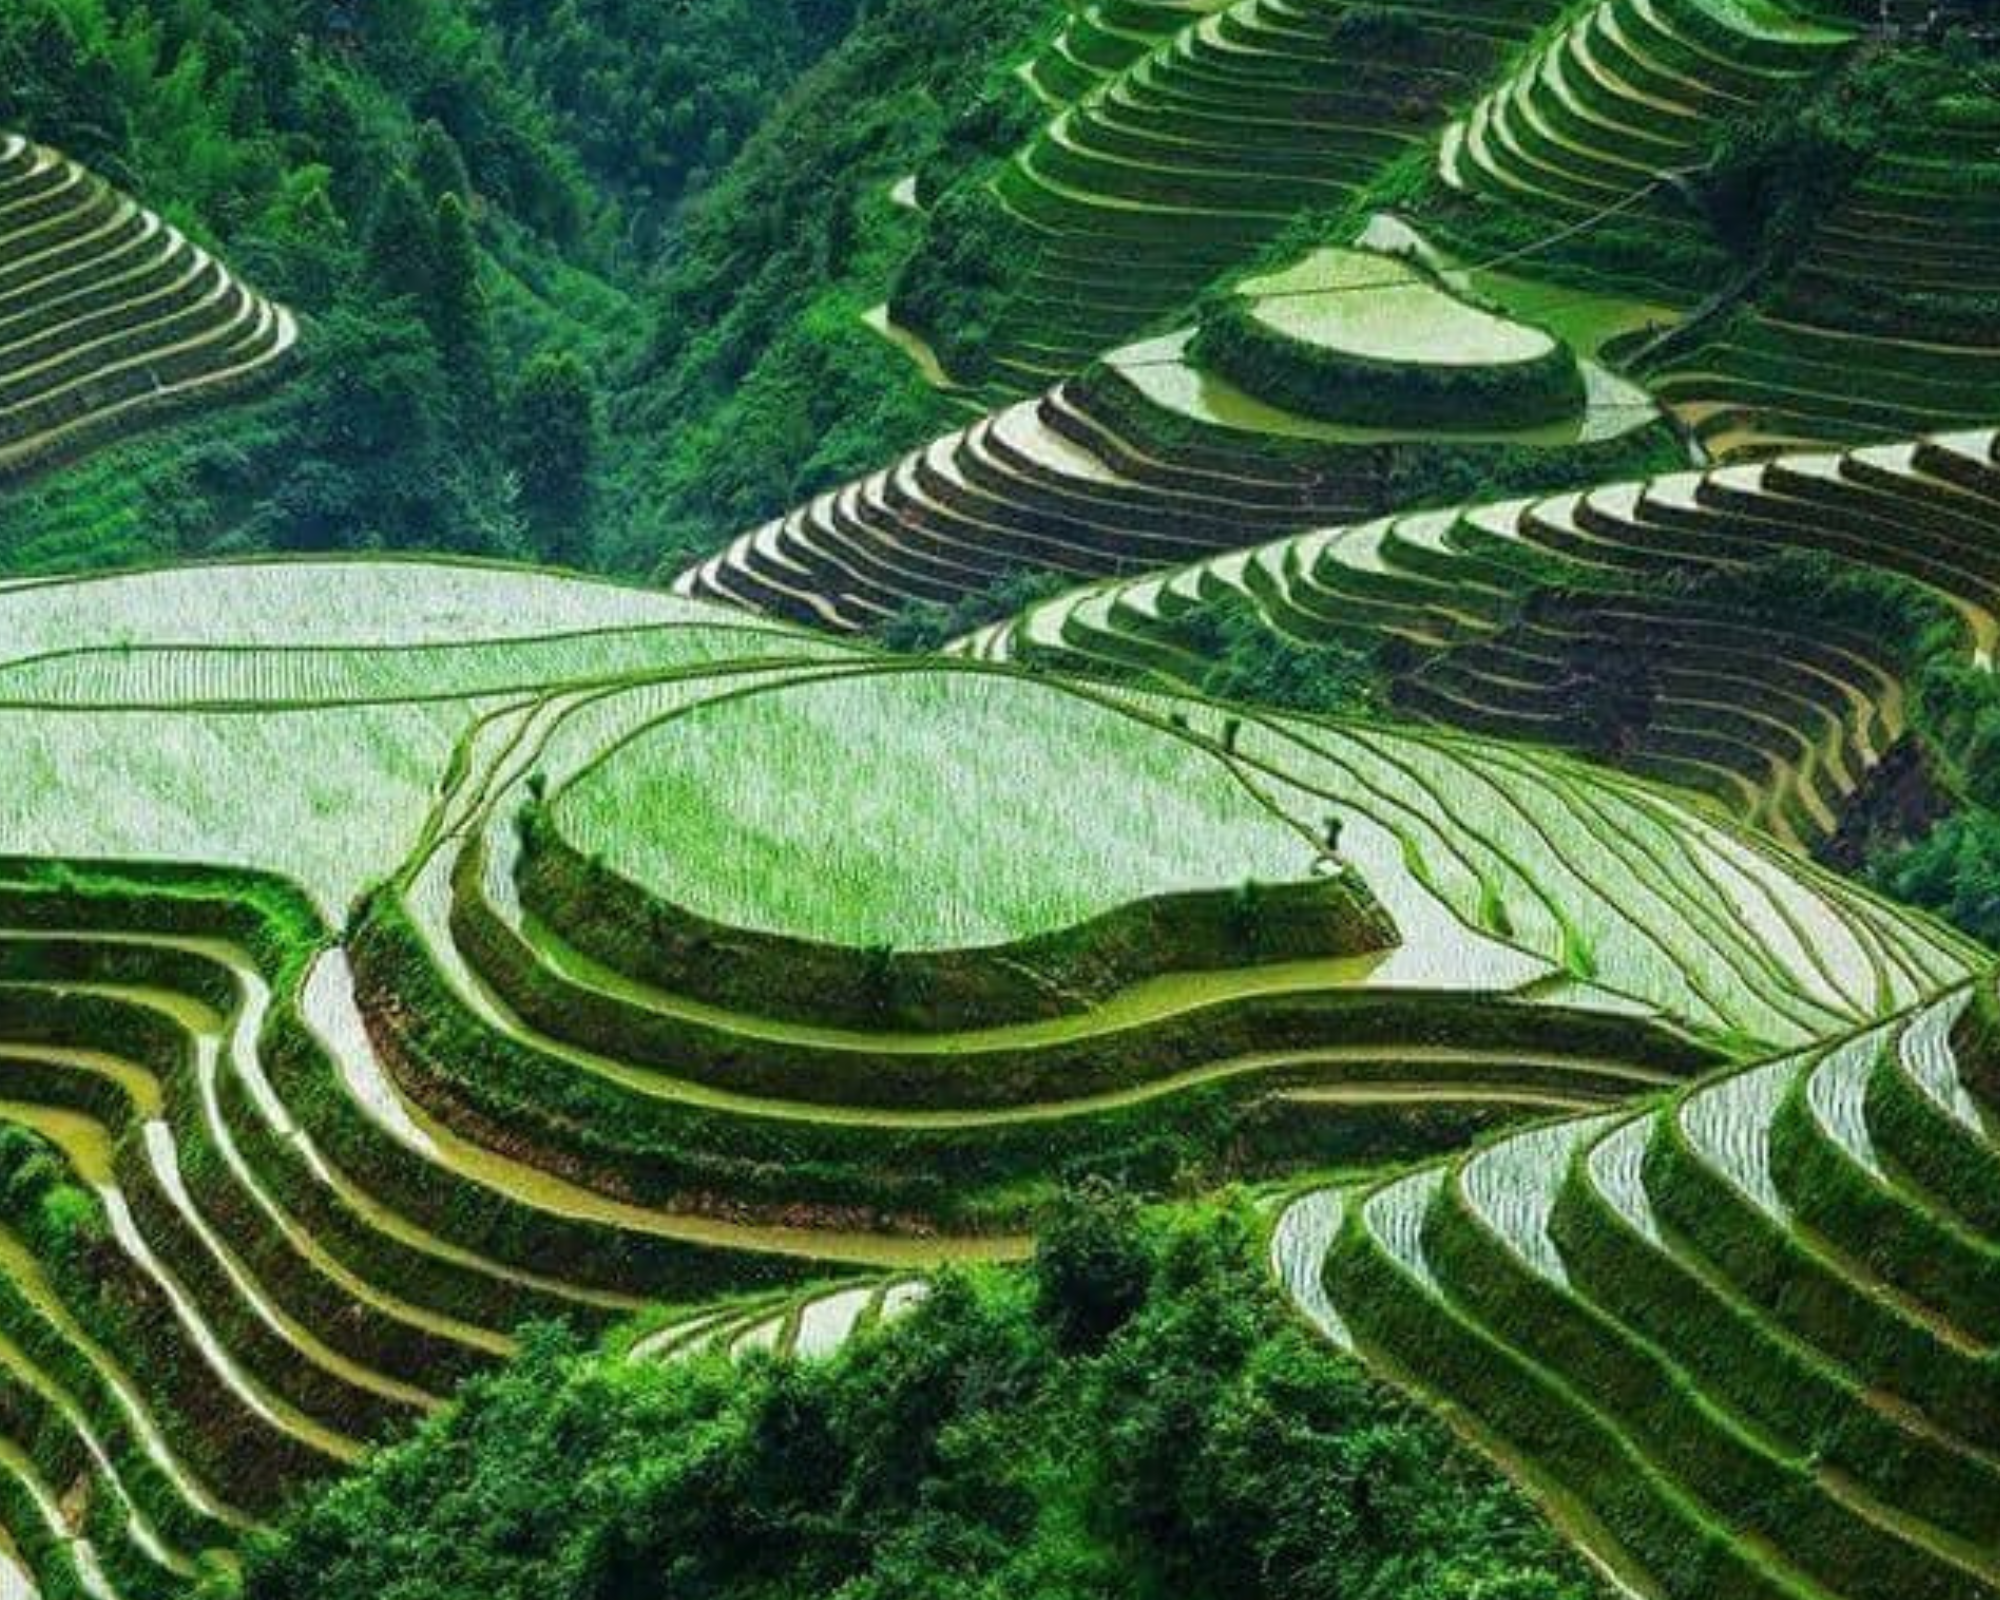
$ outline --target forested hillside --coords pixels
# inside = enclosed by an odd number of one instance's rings
[[[1254,1269],[1253,1219],[1226,1210],[1161,1229],[1100,1200],[1078,1202],[1034,1273],[951,1279],[895,1340],[857,1344],[830,1374],[637,1365],[571,1351],[547,1335],[505,1376],[477,1386],[461,1411],[326,1499],[251,1565],[248,1596],[529,1600],[690,1593],[763,1600],[837,1593],[855,1600],[1099,1600],[1172,1594],[1192,1600],[1589,1600],[1600,1588],[1497,1481],[1454,1453],[1437,1425],[1317,1349]],[[502,1559],[492,1533],[536,1505],[553,1512],[513,1531]],[[548,1494],[587,1462],[573,1495]]]
[[[1031,26],[1033,7],[880,5],[859,25],[843,0],[661,8],[582,0],[550,9],[453,1],[151,5],[149,0],[25,0],[0,16],[0,126],[22,129],[141,198],[313,325],[313,358],[281,392],[238,414],[184,422],[46,483],[0,484],[0,566],[27,572],[226,551],[436,548],[646,571],[678,550],[696,550],[942,424],[940,405],[854,313],[885,294],[899,214],[885,196],[890,180],[971,124],[1011,31]]]

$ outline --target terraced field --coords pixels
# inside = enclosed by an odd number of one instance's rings
[[[1069,17],[1046,49],[1023,68],[1023,74],[1044,101],[1056,108],[1081,99],[1091,90],[1132,65],[1186,25],[1225,8],[1226,0],[1072,0]]]
[[[934,254],[978,237],[984,286],[974,306],[928,292],[923,249],[906,276],[910,294],[878,313],[935,381],[947,381],[957,329],[926,325],[927,307],[963,312],[980,336],[961,399],[984,395],[997,409],[959,432],[759,527],[678,577],[682,592],[835,628],[871,628],[916,600],[953,604],[1018,570],[1120,575],[1402,508],[1427,476],[1474,480],[1489,449],[1518,489],[1620,476],[1610,442],[1642,437],[1664,411],[1689,467],[1986,427],[2000,408],[1991,205],[1999,106],[1977,69],[1923,54],[1896,95],[1862,112],[1885,59],[1851,8],[1682,0],[1608,0],[1559,17],[1544,8],[1361,7],[1321,0],[1083,4],[1026,72],[1053,119],[985,184],[929,208]],[[1574,353],[1582,379],[1542,372],[1526,407],[1497,371],[1439,401],[1422,382],[1518,322],[1551,333]],[[1811,104],[1829,148],[1796,215],[1753,192],[1762,165],[1794,159],[1757,119]],[[1395,253],[1379,284],[1331,263],[1366,262],[1351,246]],[[1416,315],[1407,264],[1419,283],[1448,293]],[[1517,448],[1545,449],[1561,467],[1539,478]],[[1319,241],[1272,264],[1274,239]],[[1310,326],[1321,346],[1302,362],[1298,332]],[[1352,394],[1328,400],[1333,366]]]
[[[290,313],[258,296],[173,227],[66,158],[14,134],[0,134],[0,484],[132,431],[165,412],[203,405],[270,379],[293,348],[298,332]]]
[[[1991,189],[1993,111],[1954,87],[1925,108],[1909,93],[1896,103],[1860,176],[1809,218],[1797,261],[1754,269],[1708,184],[1723,146],[1770,106],[1810,93],[1862,51],[1861,8],[1676,0],[1606,0],[1563,15],[1544,6],[1493,8],[1148,0],[1081,6],[1024,73],[1050,111],[1050,122],[977,190],[937,214],[928,251],[949,252],[971,209],[994,245],[981,269],[995,278],[971,376],[1000,401],[1031,395],[1128,341],[1183,321],[1200,292],[1247,266],[1300,214],[1350,217],[1366,195],[1408,192],[1407,173],[1427,159],[1443,204],[1419,202],[1427,220],[1478,253],[1527,257],[1572,291],[1612,285],[1697,314],[1700,332],[1645,363],[1660,392],[1719,455],[1844,443],[1990,420],[1991,266],[1981,194]],[[1853,397],[1831,379],[1857,339],[1896,382],[1885,390]],[[894,317],[943,350],[957,330],[929,325],[921,262]],[[1715,303],[1741,300],[1741,315],[1717,316]]]
[[[1301,211],[1338,207],[1390,163],[1433,137],[1451,100],[1470,93],[1545,16],[1540,4],[1352,6],[1343,0],[1235,0],[1228,4],[1148,2],[1084,6],[1060,38],[1026,70],[1051,105],[1052,118],[973,199],[1017,248],[1006,263],[1006,307],[982,346],[989,381],[1003,394],[1033,394],[1107,350],[1186,312],[1198,291],[1221,271],[1247,263]],[[896,320],[932,336],[917,308],[898,304]]]
[[[951,600],[1020,568],[1045,567],[1087,575],[1117,566],[1140,567],[1179,560],[1236,542],[1247,529],[1279,530],[1309,519],[1362,514],[1380,498],[1372,462],[1362,454],[1345,471],[1309,476],[1280,462],[1235,461],[1219,451],[1161,449],[1121,417],[1121,407],[1148,421],[1143,402],[1109,373],[1097,382],[1060,384],[1038,402],[1021,402],[753,531],[676,579],[677,592],[844,630],[862,630],[914,599]]]
[[[1587,217],[1613,205],[1643,204],[1651,227],[1697,231],[1704,225],[1674,182],[1701,167],[1719,124],[1819,71],[1854,35],[1803,20],[1788,8],[1758,0],[1603,0],[1584,8],[1443,134],[1439,149],[1440,175],[1454,189]]]
[[[1848,25],[1829,27],[1799,7],[1605,2],[1582,11],[1446,132],[1437,148],[1440,186],[1454,200],[1425,221],[1446,236],[1515,238],[1542,229],[1550,247],[1525,247],[1550,281],[1576,286],[1618,286],[1682,306],[1690,317],[1681,335],[1631,352],[1638,377],[1716,458],[1751,457],[1989,424],[2000,399],[1993,306],[1996,262],[1989,205],[2000,114],[1976,68],[1969,79],[1917,62],[1900,85],[1825,194],[1742,203],[1713,170],[1741,158],[1726,145],[1770,106],[1806,92],[1863,48]],[[1861,94],[1851,77],[1824,114],[1836,119]],[[1784,235],[1774,246],[1754,237],[1761,227]],[[1614,220],[1623,240],[1595,239]]]
[[[1571,462],[1608,461],[1658,430],[1653,402],[1611,373],[1566,341],[1463,300],[1403,256],[1356,250],[1322,252],[1286,272],[1251,281],[1198,327],[1126,347],[1035,401],[1022,401],[755,530],[676,578],[677,592],[839,629],[867,629],[914,601],[953,602],[1019,570],[1053,570],[1083,576],[1160,567],[1281,531],[1373,513],[1439,449],[1495,462],[1547,452]],[[1382,399],[1391,383],[1405,401],[1393,416]]]
[[[1279,1269],[1322,1328],[1456,1411],[1610,1569],[1655,1594],[1988,1595],[1996,1588],[1992,1370],[1995,1254],[1991,1112],[1969,1060],[1993,1048],[1991,978],[1949,989],[1885,1022],[1684,1090],[1639,1111],[1553,1123],[1358,1193],[1303,1197],[1279,1226]]]
[[[1721,454],[1781,448],[1801,441],[1847,443],[1898,429],[1978,426],[1990,422],[2000,401],[2000,328],[1992,309],[1994,284],[2000,281],[2000,214],[1990,201],[2000,174],[1995,124],[1954,130],[1935,126],[1899,127],[1892,147],[1871,161],[1817,229],[1788,278],[1766,304],[1724,320],[1690,347],[1673,353],[1651,377],[1651,387],[1696,427],[1707,446]],[[1850,382],[1857,369],[1870,375],[1865,387]]]
[[[1171,571],[1080,589],[971,636],[960,648],[974,657],[1200,682],[1204,625],[1220,608],[1245,607],[1279,637],[1304,647],[1335,642],[1397,651],[1394,697],[1402,710],[1484,732],[1577,748],[1713,794],[1738,814],[1786,840],[1811,840],[1829,832],[1841,802],[1902,732],[1904,687],[1896,643],[1731,604],[1727,577],[1783,551],[1814,552],[1893,573],[1928,589],[1962,618],[1965,650],[1987,660],[2000,633],[2000,576],[1989,535],[2000,506],[1995,434],[1985,430],[1605,486],[1549,497],[1397,516],[1308,532]],[[1636,688],[1639,707],[1604,703]],[[1689,577],[1705,582],[1706,598],[1686,592]]]
[[[1147,1185],[1435,1153],[1522,1117],[1624,1105],[1712,1066],[1866,1027],[1971,980],[1978,953],[1642,783],[1457,735],[1269,717],[966,662],[893,659],[668,596],[491,568],[359,562],[251,565],[0,588],[0,737],[33,764],[4,800],[12,858],[0,864],[0,1268],[0,1519],[45,1594],[170,1595],[290,1494],[433,1410],[458,1379],[505,1357],[522,1318],[558,1314],[599,1329],[644,1310],[626,1339],[635,1359],[825,1352],[906,1312],[938,1262],[1009,1258],[1053,1183],[1110,1170]],[[986,798],[1032,742],[1061,783],[1019,814]],[[843,838],[893,839],[900,879],[884,890],[881,858],[823,872]],[[936,920],[947,899],[985,920]],[[949,804],[960,829],[924,833]]]
[[[1285,805],[1304,783],[1407,940],[1424,919],[1367,853],[1376,826],[1464,926],[1549,963],[1536,987],[1592,1007],[1609,990],[1685,1027],[1735,1063],[1610,1108],[1556,1091],[1543,1121],[1486,1135],[1447,1157],[1293,1191],[1274,1212],[1270,1259],[1303,1316],[1335,1343],[1430,1400],[1534,1494],[1622,1590],[1657,1597],[1981,1597],[2000,1592],[1992,1383],[2000,1219],[1991,1199],[2000,1032],[1991,955],[1954,944],[1947,959],[1829,936],[1846,921],[1757,902],[1753,861],[1821,893],[1805,860],[1907,733],[1911,641],[1786,600],[1783,574],[1872,568],[1953,622],[1952,650],[1989,668],[2000,629],[2000,453],[1988,209],[1996,112],[1971,79],[1913,78],[1830,190],[1773,245],[1740,237],[1724,171],[1767,108],[1857,97],[1884,45],[1831,8],[1604,0],[1515,33],[1472,89],[1442,92],[1431,188],[1391,177],[1409,213],[1370,216],[1354,241],[1412,262],[1459,305],[1421,327],[1344,249],[1325,248],[1231,283],[1235,261],[1183,225],[1167,265],[1105,274],[1120,302],[1078,315],[1045,244],[991,342],[1006,384],[1059,383],[914,458],[977,483],[977,515],[907,492],[912,462],[758,531],[682,579],[681,591],[846,628],[875,625],[915,598],[950,602],[1013,568],[1098,576],[958,641],[960,660],[1029,668],[1127,703],[1191,703],[1244,623],[1304,665],[1358,652],[1381,671],[1393,724],[1233,710],[1226,748]],[[1658,401],[1685,433],[1685,468],[1620,480],[1579,468],[1563,492],[1415,508],[1342,477],[1298,496],[1267,491],[1275,440],[1329,442],[1307,419],[1388,433],[1416,372],[1532,358],[1557,346],[1577,357],[1590,418]],[[1081,220],[1087,199],[1219,214],[1272,198],[1270,219],[1229,228],[1254,247],[1309,199],[1266,177],[1209,190],[1193,157],[1156,194],[1089,149],[1089,129],[1225,44],[1264,49],[1239,5],[1169,31],[1156,11],[1118,28],[1087,12],[1030,71],[1057,120],[994,186],[1019,211],[1134,253],[1124,225]],[[1212,288],[1195,327],[1122,344],[1173,319],[1204,276]],[[1033,213],[1021,196],[1062,171],[1075,191]],[[1109,400],[1124,427],[1113,457],[1090,425]],[[1204,476],[1162,475],[1197,438]],[[1673,846],[1656,834],[1650,807],[1673,795]],[[1311,175],[1336,190],[1355,171],[1321,159]],[[1498,386],[1483,394],[1490,437],[1508,409]],[[1693,819],[1732,847],[1688,850]]]
[[[2000,632],[1997,104],[1971,67],[1929,47],[1920,88],[1876,107],[1823,201],[1749,239],[1729,197],[1771,158],[1769,108],[1842,105],[1895,40],[1779,1],[1079,0],[1023,76],[1047,123],[967,193],[897,192],[932,232],[904,285],[970,227],[992,320],[926,326],[920,292],[873,314],[931,380],[992,414],[746,534],[656,592],[487,564],[262,561],[0,587],[0,1593],[165,1600],[232,1566],[247,1534],[514,1352],[523,1322],[563,1317],[636,1361],[820,1358],[911,1313],[949,1263],[1017,1261],[1063,1187],[1102,1176],[1154,1196],[1269,1183],[1275,1274],[1325,1337],[1440,1406],[1630,1593],[1670,1600],[1972,1600],[2000,1593],[2000,1000],[1993,954],[1811,861],[1910,727],[1913,678],[1940,649],[1990,669]],[[277,371],[297,330],[185,238],[58,156],[0,141],[0,478]],[[1314,672],[1360,660],[1380,693],[1321,716],[1219,700],[1214,674],[1239,645]],[[858,637],[1054,572],[1082,585],[924,656],[884,654]],[[1927,638],[1798,605],[1786,575],[1842,569],[1892,577]]]

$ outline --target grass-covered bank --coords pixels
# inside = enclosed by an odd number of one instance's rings
[[[945,1279],[922,1311],[824,1364],[646,1364],[581,1349],[550,1331],[502,1374],[475,1383],[439,1421],[303,1508],[251,1556],[244,1587],[249,1600],[596,1599],[653,1594],[759,1600],[838,1596],[843,1600],[1106,1597],[1259,1600],[1581,1600],[1599,1588],[1513,1490],[1461,1453],[1443,1428],[1333,1354],[1289,1314],[1261,1259],[1256,1215],[1240,1203],[1143,1221],[1115,1198],[1078,1200],[1049,1234],[1033,1272],[984,1271]]]

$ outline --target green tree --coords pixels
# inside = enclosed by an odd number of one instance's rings
[[[1932,910],[1968,934],[1990,945],[2000,945],[2000,814],[1974,805],[1948,818],[1916,842],[1871,858],[1866,875],[1875,886],[1907,902]]]
[[[456,194],[446,193],[437,203],[434,229],[435,249],[434,284],[426,315],[443,348],[462,359],[476,353],[483,342],[485,301],[479,278],[479,254],[465,204]]]
[[[331,169],[321,164],[311,164],[289,171],[266,211],[261,231],[274,240],[268,271],[259,272],[259,280],[299,309],[320,310],[331,305],[345,286],[353,268],[353,251],[346,224],[333,199]]]
[[[457,143],[441,123],[432,117],[419,126],[413,174],[422,193],[434,204],[450,195],[469,205],[473,191],[465,159]]]
[[[1252,601],[1234,595],[1194,613],[1181,624],[1179,642],[1208,665],[1199,687],[1211,696],[1322,713],[1350,712],[1367,706],[1376,693],[1374,664],[1366,653],[1338,639],[1311,645],[1294,639],[1272,626]]]
[[[103,171],[120,172],[130,139],[130,105],[121,90],[115,65],[82,34],[84,7],[74,17],[50,0],[26,0],[0,8],[0,126],[28,130]]]
[[[520,480],[524,505],[541,534],[544,552],[553,559],[580,563],[590,553],[582,546],[598,444],[598,408],[596,391],[588,370],[574,353],[545,351],[528,365],[510,399],[507,416],[507,454]]]
[[[378,198],[367,238],[366,256],[370,277],[387,295],[412,297],[428,320],[439,278],[439,241],[436,215],[408,174],[398,171],[386,181]]]
[[[923,653],[939,649],[952,640],[988,622],[1019,615],[1040,602],[1067,591],[1076,581],[1071,575],[1052,569],[1008,567],[981,587],[966,591],[951,603],[920,599],[909,602],[881,622],[874,635],[885,648],[902,653]]]
[[[1066,1193],[1039,1237],[1035,1259],[1038,1311],[1054,1330],[1060,1347],[1073,1352],[1099,1349],[1144,1302],[1152,1269],[1135,1201],[1107,1184],[1094,1180]]]
[[[885,649],[899,653],[920,654],[938,650],[958,634],[956,608],[935,600],[918,598],[906,602],[874,629],[875,636]]]
[[[376,1452],[253,1547],[245,1574],[248,1600],[637,1600],[666,1595],[714,1600],[993,1600],[1160,1600],[1587,1600],[1602,1593],[1523,1500],[1453,1446],[1447,1431],[1310,1336],[1282,1306],[1264,1258],[1262,1225],[1247,1208],[1224,1206],[1147,1223],[1149,1279],[1116,1333],[1094,1351],[1063,1352],[1038,1310],[1039,1285],[1019,1271],[945,1272],[913,1316],[825,1361],[632,1362],[531,1332],[514,1364],[475,1379],[409,1442]]]

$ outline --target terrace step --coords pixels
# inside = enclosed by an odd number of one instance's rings
[[[1898,1198],[1874,1213],[1877,1231],[1907,1243],[1897,1258],[1914,1262],[1948,1230],[1871,1143],[1872,1083],[1899,1061],[1917,1057],[1968,1137],[1967,1107],[1937,1077],[1951,1069],[1936,1047],[1966,1006],[1963,991],[1836,1044],[1741,1071],[1638,1114],[1554,1121],[1362,1195],[1310,1190],[1283,1212],[1272,1247],[1278,1277],[1314,1324],[1470,1419],[1477,1437],[1541,1490],[1568,1530],[1602,1559],[1671,1595],[1775,1592],[1832,1596],[1987,1595],[2000,1588],[1996,1434],[1986,1399],[1992,1376],[1958,1329],[1831,1242],[1828,1187],[1808,1180],[1784,1129],[1810,1117],[1862,1176],[1832,1186],[1845,1197],[1862,1181]],[[1805,1211],[1787,1202],[1786,1185],[1811,1198]]]
[[[1387,160],[1427,138],[1444,104],[1470,91],[1540,19],[1533,8],[1395,4],[1364,20],[1334,0],[1204,2],[1129,8],[1113,23],[1101,7],[1084,8],[1029,70],[1059,103],[1046,127],[1019,150],[981,202],[1023,239],[1022,292],[1006,298],[982,353],[1016,394],[1042,386],[1031,373],[1061,376],[1185,310],[1206,283],[1231,264],[1248,260],[1299,211],[1357,192]],[[1112,276],[1074,265],[1121,255],[1144,269]],[[1107,282],[1120,292],[1116,299],[1094,299],[1091,288]]]
[[[981,634],[981,649],[994,659],[1028,659],[1042,641],[1059,640],[1072,665],[1176,677],[1176,657],[1218,606],[1247,604],[1272,635],[1302,646],[1334,641],[1400,650],[1393,688],[1396,704],[1458,726],[1583,749],[1712,793],[1730,810],[1790,843],[1826,837],[1847,798],[1904,733],[1904,665],[1859,631],[1795,624],[1763,603],[1733,600],[1733,574],[1780,551],[1814,551],[1909,578],[1947,600],[1963,620],[1967,655],[1987,659],[2000,641],[2000,561],[1989,533],[2000,513],[1993,431],[1982,430],[1833,453],[1815,452],[1453,512],[1316,529],[1158,574],[1114,580],[1039,604],[1032,615]],[[1645,704],[1595,735],[1578,726],[1592,662],[1627,675]]]
[[[0,191],[0,481],[26,474],[131,431],[147,418],[242,391],[275,375],[297,340],[297,328],[290,314],[255,295],[179,232],[115,193],[74,163],[16,140],[8,170],[15,174]]]

